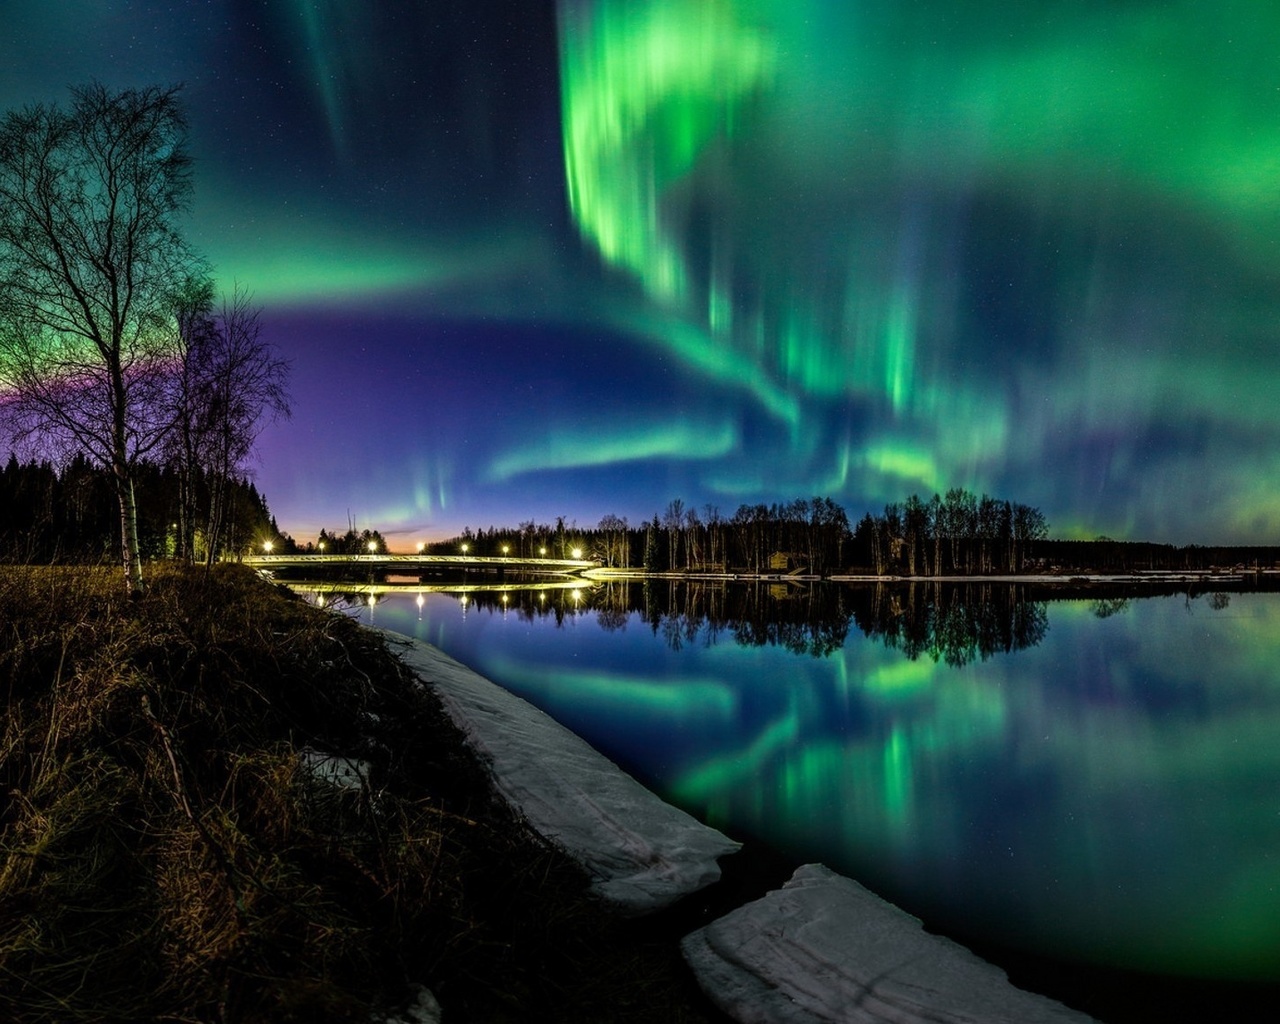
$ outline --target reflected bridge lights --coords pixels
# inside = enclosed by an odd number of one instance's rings
[[[418,611],[418,618],[420,622],[422,619],[423,611],[425,603],[425,598],[423,593],[419,592],[415,599]]]

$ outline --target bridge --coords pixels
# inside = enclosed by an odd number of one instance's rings
[[[422,596],[437,593],[464,595],[487,593],[507,594],[512,592],[531,593],[564,592],[574,594],[592,588],[593,582],[574,577],[554,581],[478,583],[470,582],[435,583],[375,583],[348,581],[288,581],[287,587],[296,593],[312,595],[321,603],[327,598],[356,595],[375,598],[396,595]]]
[[[257,568],[270,570],[320,568],[412,573],[416,570],[431,572],[476,570],[490,572],[514,571],[519,572],[558,575],[576,575],[600,565],[597,561],[585,559],[567,559],[497,556],[370,553],[350,555],[326,554],[251,554],[241,558],[244,564]]]

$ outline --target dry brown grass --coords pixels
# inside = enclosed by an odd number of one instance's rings
[[[651,926],[616,920],[588,896],[578,868],[531,833],[493,795],[487,778],[429,692],[418,688],[377,638],[346,618],[314,609],[236,566],[213,572],[157,568],[141,601],[128,601],[114,572],[88,568],[0,567],[0,684],[7,710],[0,747],[0,782],[9,798],[0,811],[0,1019],[8,1021],[370,1021],[370,1011],[397,1006],[413,981],[427,984],[443,1002],[447,1021],[698,1021],[707,1013],[682,970],[672,937]],[[361,758],[372,765],[366,786],[344,790],[316,780],[297,755],[305,747]]]

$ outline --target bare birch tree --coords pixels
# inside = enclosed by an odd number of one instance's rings
[[[122,562],[129,591],[137,594],[143,586],[133,471],[136,460],[158,446],[168,429],[171,404],[163,399],[177,343],[176,289],[204,274],[203,266],[178,231],[177,220],[189,201],[192,183],[186,120],[175,87],[110,92],[98,83],[73,90],[70,109],[39,105],[8,113],[0,123],[0,391],[15,434],[79,450],[110,470],[119,507]]]
[[[202,534],[204,559],[212,563],[221,547],[230,515],[228,504],[231,479],[243,473],[258,436],[267,421],[291,415],[286,385],[289,365],[262,336],[260,313],[245,290],[237,287],[215,315],[209,310],[211,292],[190,288],[181,320],[181,357],[175,374],[173,424],[168,447],[169,461],[176,466],[183,493],[180,548],[191,558],[196,554],[193,535],[198,512],[196,485],[202,480],[207,494]]]

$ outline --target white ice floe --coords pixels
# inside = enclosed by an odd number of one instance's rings
[[[1088,1024],[1092,1019],[1053,1000],[1013,987],[1003,971],[950,940],[924,931],[920,921],[822,865],[805,865],[784,886],[686,936],[681,949],[704,990],[725,1012],[744,1024],[885,1024],[978,1024]]]
[[[434,996],[425,986],[414,985],[410,1002],[404,1012],[383,1018],[380,1022],[376,1017],[370,1019],[375,1024],[442,1024],[442,1010]]]
[[[591,873],[594,890],[626,913],[641,914],[662,908],[720,878],[717,858],[738,849],[740,845],[657,797],[572,732],[526,702],[429,645],[391,632],[385,635],[409,667],[437,691],[451,717],[490,764],[499,789],[540,834],[558,844]]]
[[[338,755],[328,754],[309,747],[304,747],[299,752],[299,757],[303,765],[315,779],[339,788],[359,790],[367,786],[371,766],[368,762]]]

